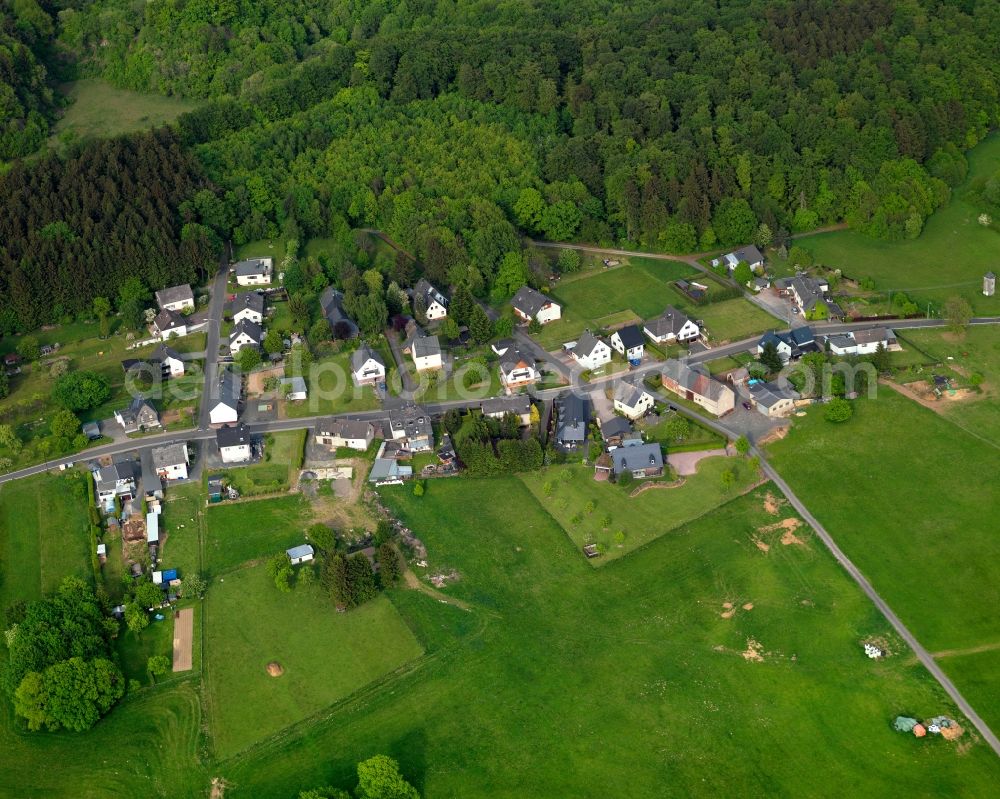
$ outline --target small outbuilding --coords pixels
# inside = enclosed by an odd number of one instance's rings
[[[314,557],[314,550],[312,546],[308,544],[303,544],[286,550],[286,554],[289,558],[293,566],[304,562],[312,561]]]

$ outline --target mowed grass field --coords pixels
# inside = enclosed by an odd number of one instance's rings
[[[606,481],[595,481],[592,467],[573,465],[553,466],[541,472],[523,475],[522,480],[540,504],[561,526],[578,549],[590,543],[604,544],[608,550],[603,556],[587,561],[594,566],[601,566],[716,508],[750,486],[756,478],[743,459],[718,457],[701,460],[696,474],[685,477],[683,485],[675,488],[650,488],[634,497],[628,495],[644,481],[635,480],[628,490]],[[735,466],[739,477],[730,490],[723,488],[721,474]],[[618,532],[624,533],[624,541],[619,543],[615,538]]]
[[[0,486],[0,609],[19,599],[31,601],[56,588],[64,577],[73,575],[92,583],[88,531],[87,488],[84,474],[76,472],[57,475],[45,474],[16,481]]]
[[[288,418],[299,418],[305,416],[328,415],[377,409],[379,405],[372,386],[357,387],[351,378],[350,353],[345,352],[314,362],[306,377],[308,384],[308,393],[306,401],[284,402],[285,413]],[[392,364],[391,358],[386,364]]]
[[[347,613],[337,613],[332,602],[315,587],[298,586],[291,594],[280,594],[263,565],[232,572],[214,585],[206,600],[206,623],[211,633],[207,640],[207,698],[215,757],[224,759],[287,726],[308,717],[422,654],[422,648],[387,598],[381,597]],[[280,663],[285,672],[279,677],[270,677],[265,669],[271,661]]]
[[[685,263],[638,258],[633,258],[621,266],[583,272],[563,279],[555,287],[551,296],[563,305],[561,320],[546,325],[535,337],[542,346],[550,350],[576,338],[586,328],[617,326],[633,321],[638,322],[657,316],[669,305],[679,308],[694,318],[703,319],[715,340],[745,337],[773,326],[772,318],[763,311],[741,298],[703,305],[697,305],[671,285],[676,279],[694,278],[718,288],[718,283]]]
[[[184,112],[194,109],[197,103],[175,97],[135,92],[118,88],[98,79],[87,78],[73,82],[62,87],[62,92],[71,100],[71,104],[54,128],[53,143],[61,134],[71,133],[81,138],[108,137],[159,126],[171,122]]]
[[[795,242],[811,252],[818,263],[842,269],[845,274],[856,279],[871,277],[879,290],[905,291],[918,304],[932,301],[940,305],[949,297],[957,294],[967,298],[977,313],[983,315],[1000,314],[1000,296],[984,297],[981,292],[983,274],[997,268],[997,253],[1000,248],[1000,234],[995,230],[980,225],[976,219],[984,209],[963,200],[973,179],[989,177],[1000,167],[1000,135],[993,134],[968,153],[969,173],[966,183],[954,189],[951,201],[928,220],[922,233],[917,239],[898,242],[879,241],[851,231],[840,231],[804,237]]]
[[[348,785],[355,761],[373,752],[396,756],[425,797],[572,796],[833,796],[854,791],[861,783],[871,795],[990,795],[1000,776],[1000,762],[982,742],[963,751],[938,739],[922,741],[891,731],[891,721],[900,711],[921,716],[956,712],[936,684],[905,654],[875,663],[864,657],[859,640],[869,635],[892,637],[887,625],[812,535],[800,529],[801,544],[757,547],[758,528],[790,515],[771,516],[763,507],[763,490],[741,497],[602,569],[593,570],[519,479],[476,480],[474,508],[467,480],[432,481],[424,497],[414,497],[407,486],[381,493],[429,548],[432,569],[455,569],[459,576],[444,591],[473,605],[469,614],[432,602],[407,617],[436,639],[457,637],[458,624],[478,620],[482,628],[376,694],[359,699],[314,725],[225,763],[218,771],[232,787],[226,797],[287,797],[306,785]],[[745,659],[749,639],[759,643],[762,661]],[[726,601],[738,610],[724,619]]]
[[[164,567],[178,569],[181,575],[201,572],[200,534],[203,514],[205,509],[205,494],[200,483],[191,482],[168,487],[163,504],[163,512],[160,519],[160,533],[161,541],[160,560]]]
[[[309,507],[305,499],[299,494],[283,497],[218,504],[208,507],[206,514],[207,535],[205,545],[205,568],[210,576],[215,577],[247,561],[269,557],[290,547],[305,542],[305,531],[309,523]]]

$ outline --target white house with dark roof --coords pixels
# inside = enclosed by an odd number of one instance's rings
[[[671,306],[667,306],[661,315],[645,322],[642,330],[654,343],[662,345],[695,340],[700,336],[700,330],[697,324],[682,312]]]
[[[266,257],[249,259],[237,262],[233,268],[237,284],[242,286],[263,285],[271,283],[273,271],[273,257]]]
[[[614,409],[629,419],[633,421],[643,416],[655,405],[655,396],[643,386],[640,381],[622,380],[616,385],[614,395]]]
[[[494,398],[483,400],[481,410],[484,416],[498,419],[502,418],[508,413],[517,416],[522,427],[530,424],[531,405],[530,398],[526,395],[514,395],[514,396]]]
[[[242,380],[231,371],[225,370],[220,373],[218,388],[218,396],[206,400],[212,403],[210,407],[210,423],[214,425],[235,423],[238,419],[239,409],[242,393]]]
[[[873,327],[854,331],[843,334],[827,336],[826,343],[831,353],[838,356],[874,354],[880,346],[887,350],[896,346],[897,342],[895,335],[892,330],[882,327]]]
[[[372,423],[367,421],[330,418],[317,420],[314,430],[314,438],[317,444],[327,447],[332,450],[343,447],[361,451],[367,450],[375,437],[375,429]]]
[[[175,311],[168,309],[163,309],[154,317],[153,324],[153,328],[162,340],[166,340],[173,337],[179,337],[187,335],[187,323],[184,317]]]
[[[410,354],[417,372],[435,370],[443,368],[442,351],[438,337],[434,335],[424,335],[412,339],[404,349],[404,353]]]
[[[369,385],[384,382],[386,375],[386,367],[383,359],[377,351],[370,348],[366,343],[352,353],[351,357],[352,379],[358,386]]]
[[[156,301],[160,310],[169,310],[180,313],[186,310],[193,310],[195,306],[194,295],[190,285],[184,284],[159,290],[155,294]]]
[[[297,375],[292,377],[285,377],[280,379],[280,390],[286,400],[293,401],[303,401],[307,399],[308,395],[308,388],[305,378]]]
[[[505,388],[510,389],[532,385],[540,379],[540,374],[535,365],[535,361],[532,356],[524,354],[514,346],[505,349],[499,357],[498,367],[501,383]]]
[[[153,448],[151,452],[153,469],[161,479],[170,480],[187,479],[190,458],[186,442],[177,442],[172,444]]]
[[[161,371],[163,377],[179,377],[185,375],[185,364],[180,354],[170,347],[165,344],[160,344],[152,354],[150,361],[160,363]]]
[[[439,291],[428,281],[422,278],[416,284],[413,289],[413,296],[414,302],[419,296],[423,299],[425,310],[424,315],[428,321],[436,321],[446,317],[449,300],[443,293]]]
[[[640,479],[659,476],[663,474],[664,465],[661,446],[657,443],[637,444],[617,447],[610,454],[613,472],[616,477],[620,477],[624,473],[628,472],[635,478]]]
[[[386,430],[393,440],[402,444],[411,451],[427,451],[433,448],[434,440],[433,427],[431,417],[427,411],[419,406],[411,404],[398,409],[390,410]]]
[[[604,341],[587,330],[582,334],[569,351],[574,360],[584,369],[593,370],[610,362],[611,358],[611,347]]]
[[[739,264],[741,262],[747,263],[751,270],[756,271],[763,269],[764,259],[762,254],[756,246],[752,245],[726,254],[723,258],[729,272],[732,273]]]
[[[265,296],[255,291],[238,293],[232,304],[232,317],[235,324],[245,319],[261,326],[264,320],[265,302]]]
[[[511,304],[516,315],[525,321],[537,320],[541,325],[557,320],[561,317],[561,306],[540,292],[527,286],[522,286],[512,299]]]
[[[618,352],[623,355],[631,362],[638,362],[643,358],[645,338],[637,325],[632,324],[615,331],[610,338],[611,346]]]
[[[136,489],[136,465],[134,461],[126,460],[102,467],[95,473],[95,489],[97,505],[106,508],[110,506],[116,496],[124,499],[134,497]]]
[[[234,357],[245,347],[261,348],[265,335],[263,328],[258,324],[248,319],[244,319],[235,324],[229,336],[229,350]]]
[[[251,435],[243,423],[233,425],[224,425],[216,431],[216,440],[223,463],[244,463],[250,461],[252,455],[251,446]]]

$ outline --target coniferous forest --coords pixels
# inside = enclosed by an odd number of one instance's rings
[[[194,276],[213,261],[207,250],[220,239],[340,237],[353,227],[379,227],[419,256],[432,278],[485,295],[520,235],[617,243],[662,251],[691,252],[748,243],[763,223],[775,238],[841,221],[877,239],[913,238],[966,174],[965,150],[981,140],[1000,118],[1000,4],[981,0],[567,0],[481,4],[448,0],[178,0],[166,4],[123,0],[7,0],[8,18],[0,30],[1,158],[12,159],[36,149],[52,118],[55,75],[97,76],[124,88],[197,98],[202,105],[179,120],[176,132],[84,147],[13,167],[2,181],[4,327],[22,329],[78,310],[123,277],[138,275],[154,287]],[[51,281],[53,295],[27,299],[25,289]],[[74,288],[66,289],[59,274],[75,275]]]

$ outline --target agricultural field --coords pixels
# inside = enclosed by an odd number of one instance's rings
[[[965,199],[973,182],[991,176],[1000,165],[1000,135],[993,134],[968,153],[969,175],[965,183],[953,190],[952,200],[929,218],[922,233],[917,239],[898,242],[876,240],[855,232],[846,230],[803,237],[795,242],[811,252],[818,263],[843,270],[845,274],[856,279],[871,277],[879,290],[905,291],[920,306],[929,301],[939,306],[949,297],[958,294],[969,300],[978,315],[1000,315],[1000,295],[985,298],[981,292],[983,273],[997,269],[996,255],[1000,242],[997,226],[984,227],[976,220],[983,209]]]
[[[745,337],[773,326],[772,317],[742,298],[701,305],[695,303],[671,285],[677,279],[693,277],[710,286],[710,290],[722,290],[722,285],[685,263],[639,258],[632,258],[618,267],[583,272],[563,278],[555,286],[551,296],[563,305],[563,315],[559,321],[548,324],[535,336],[541,345],[549,350],[557,349],[562,343],[575,339],[586,327],[594,330],[642,321],[660,314],[668,304],[679,308],[694,318],[704,320],[714,340],[726,340]]]
[[[351,702],[316,723],[218,767],[236,797],[285,797],[304,786],[347,783],[353,765],[365,752],[384,751],[397,758],[425,796],[792,795],[834,795],[852,790],[861,774],[873,795],[987,795],[1000,777],[1000,765],[984,743],[972,743],[964,753],[940,740],[919,741],[891,730],[891,719],[901,711],[921,715],[955,712],[940,689],[897,643],[885,622],[808,531],[800,527],[786,537],[794,513],[767,501],[767,487],[735,500],[599,570],[590,569],[563,531],[517,477],[476,481],[476,508],[471,508],[466,480],[433,480],[422,498],[405,486],[384,491],[383,497],[428,546],[432,572],[454,570],[458,577],[442,591],[472,607],[468,614],[431,601],[407,616],[434,636],[460,641],[381,693]],[[887,639],[894,656],[875,663],[864,658],[860,642],[868,636]],[[461,639],[458,625],[479,624],[476,634]],[[419,596],[404,592],[404,608]],[[780,531],[760,531],[780,522]]]
[[[523,482],[539,503],[561,526],[577,548],[593,543],[606,550],[605,554],[588,562],[595,566],[601,566],[638,548],[725,503],[750,487],[757,478],[743,459],[716,457],[700,461],[697,473],[683,478],[683,483],[676,487],[649,488],[634,497],[629,493],[644,483],[636,479],[628,489],[606,481],[595,481],[593,467],[572,465],[550,467],[541,474],[524,475]],[[735,468],[736,480],[729,489],[722,484],[722,473]]]
[[[316,587],[297,586],[291,594],[280,594],[262,564],[227,574],[224,581],[216,582],[206,599],[208,668],[206,686],[214,755],[223,760],[281,729],[313,715],[422,654],[422,648],[388,599],[381,597],[347,613],[337,613],[331,601]],[[268,675],[267,666],[273,662],[279,663],[284,672],[278,678]]]
[[[882,386],[877,400],[855,402],[855,417],[841,425],[828,424],[816,410],[798,420],[787,437],[770,445],[770,460],[929,651],[960,650],[1000,643],[1000,626],[994,609],[1000,604],[1000,560],[991,511],[1000,506],[1000,484],[988,477],[1000,473],[1000,450],[995,444],[965,432],[940,415]],[[991,679],[994,694],[1000,693],[1000,675],[995,671]],[[952,661],[945,659],[941,665],[948,671]]]
[[[140,93],[118,88],[98,79],[88,78],[69,83],[62,87],[62,92],[72,102],[54,128],[54,133],[50,140],[53,145],[60,139],[68,135],[76,139],[85,139],[95,137],[111,137],[126,133],[160,126],[172,122],[183,113],[194,109],[197,104],[188,100],[156,94]]]
[[[309,522],[309,506],[300,494],[276,498],[222,503],[210,506],[206,511],[205,570],[212,578],[253,559],[265,558],[275,553],[304,542],[304,534]]]

